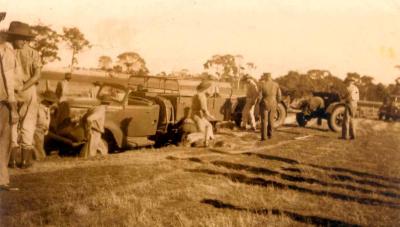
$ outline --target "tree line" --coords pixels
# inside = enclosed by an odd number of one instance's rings
[[[36,38],[31,42],[32,47],[39,51],[43,65],[60,59],[58,54],[59,46],[62,42],[72,51],[72,55],[70,64],[71,70],[78,64],[78,60],[77,55],[83,51],[92,47],[90,43],[79,29],[75,27],[68,28],[64,27],[60,35],[49,26],[43,25],[31,26]],[[155,76],[165,76],[183,78],[191,78],[196,77],[212,79],[231,83],[234,88],[243,88],[242,77],[247,74],[252,75],[257,66],[253,62],[245,61],[242,55],[225,54],[223,55],[213,55],[203,63],[204,72],[199,74],[192,74],[186,69],[181,70],[168,73],[164,72],[160,72]],[[344,81],[327,70],[317,69],[311,69],[305,73],[301,73],[296,71],[290,71],[286,74],[278,77],[276,79],[285,94],[294,98],[298,98],[315,91],[324,92],[336,92],[341,94],[345,91]],[[146,65],[144,58],[135,52],[130,51],[119,54],[114,61],[110,56],[103,55],[98,58],[98,69],[110,72],[123,73],[127,73],[133,75],[148,75],[149,71]],[[395,84],[385,85],[381,83],[375,83],[373,77],[368,75],[361,75],[356,72],[348,73],[348,77],[353,77],[360,91],[360,100],[382,101],[392,93],[395,89]]]

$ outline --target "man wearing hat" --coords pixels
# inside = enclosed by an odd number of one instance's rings
[[[342,134],[341,139],[347,139],[349,134],[350,140],[354,140],[356,136],[356,131],[355,127],[356,127],[354,120],[352,119],[355,118],[357,110],[357,103],[359,100],[359,90],[355,84],[355,79],[348,74],[348,76],[345,81],[347,85],[346,92],[344,97],[345,105],[345,110],[343,122],[342,127]]]
[[[34,37],[28,24],[16,21],[10,23],[9,29],[5,33],[12,44],[17,62],[17,67],[14,80],[14,87],[16,94],[16,98],[18,105],[18,111],[20,119],[18,124],[13,125],[12,138],[12,152],[14,153],[21,149],[22,157],[21,167],[24,168],[31,166],[31,160],[33,149],[33,137],[36,125],[38,104],[37,97],[36,85],[41,75],[41,62],[39,53],[35,50],[29,47],[29,41],[33,39]]]
[[[212,125],[209,121],[215,119],[214,116],[211,115],[208,110],[207,103],[207,95],[208,91],[212,85],[212,83],[208,81],[204,80],[197,86],[196,91],[197,89],[197,94],[194,95],[192,99],[192,103],[191,108],[192,113],[191,114],[192,118],[196,124],[198,131],[204,134],[205,142],[206,144],[209,139],[214,139],[213,129]]]
[[[281,98],[281,91],[278,83],[274,82],[271,77],[271,73],[264,73],[261,78],[259,88],[261,95],[260,105],[261,123],[262,127],[261,132],[261,139],[263,142],[266,138],[266,135],[270,140],[272,136],[273,125],[275,118],[277,107],[278,102],[280,102]]]
[[[17,190],[17,188],[13,188],[9,186],[10,181],[7,166],[9,159],[10,152],[11,132],[11,126],[18,121],[18,117],[15,97],[14,90],[14,82],[13,84],[15,69],[16,71],[16,60],[13,51],[10,46],[7,45],[5,41],[6,38],[4,33],[0,33],[0,190]],[[0,22],[5,18],[5,12],[0,12]]]
[[[54,105],[58,101],[55,93],[51,91],[45,91],[42,95],[42,100],[39,106],[38,111],[36,128],[34,136],[34,145],[35,147],[33,156],[35,160],[41,160],[46,157],[46,153],[44,149],[45,136],[48,134],[50,125],[51,115]]]
[[[259,96],[258,86],[256,80],[249,75],[245,75],[242,80],[246,83],[246,102],[242,112],[242,117],[241,128],[243,129],[247,129],[248,123],[250,119],[250,121],[252,130],[256,131],[256,123],[254,113],[255,106],[257,102],[257,100]]]

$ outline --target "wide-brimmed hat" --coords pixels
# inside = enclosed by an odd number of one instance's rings
[[[41,97],[44,102],[45,101],[52,103],[54,103],[58,102],[58,100],[57,95],[53,92],[49,90],[46,91],[41,94]]]
[[[208,81],[204,80],[196,87],[196,90],[202,92],[200,91],[204,91],[211,87],[212,83]]]
[[[345,82],[356,82],[356,79],[353,77],[347,77],[345,80]]]
[[[7,35],[9,39],[15,37],[26,40],[30,40],[34,38],[35,36],[32,32],[30,26],[27,24],[22,22],[16,21],[12,21],[10,24],[9,29],[6,31],[4,31],[1,33]]]

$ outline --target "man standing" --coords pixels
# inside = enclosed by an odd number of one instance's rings
[[[12,49],[5,42],[5,34],[0,32],[0,127],[0,190],[18,190],[17,188],[13,188],[9,186],[9,176],[7,167],[9,160],[10,149],[11,135],[11,124],[18,122],[18,115],[16,109],[16,105],[14,91],[14,86],[13,79],[16,67],[16,60]],[[0,21],[4,19],[5,13],[0,12]]]
[[[38,104],[37,97],[36,85],[41,75],[41,60],[38,52],[30,47],[28,43],[34,37],[28,24],[16,21],[10,23],[9,29],[6,33],[14,48],[15,55],[17,62],[17,67],[14,82],[14,86],[19,116],[19,120],[18,124],[13,125],[12,146],[12,158],[10,158],[10,164],[15,163],[15,154],[20,148],[22,155],[21,168],[27,168],[31,166],[31,160],[34,147],[33,146],[33,138],[36,126]]]
[[[359,100],[359,91],[357,87],[355,85],[355,79],[351,77],[349,77],[344,81],[347,85],[345,96],[344,101],[345,99],[345,110],[343,122],[342,127],[342,135],[341,139],[347,139],[348,134],[349,135],[351,140],[354,140],[356,136],[355,128],[356,126],[353,118],[357,117],[356,116],[357,108],[357,103]]]
[[[63,80],[58,82],[57,84],[56,91],[55,90],[58,99],[59,99],[60,102],[65,101],[67,96],[69,92],[69,83],[72,78],[72,77],[71,73],[65,73],[65,76]]]
[[[241,128],[243,129],[247,129],[247,126],[250,119],[250,121],[252,130],[256,131],[256,123],[254,113],[255,106],[258,98],[259,97],[259,93],[256,81],[251,76],[247,75],[245,75],[243,79],[245,82],[247,86],[246,87],[246,102],[242,112],[242,117]]]
[[[262,126],[261,131],[261,139],[263,142],[266,138],[266,135],[270,140],[272,136],[273,125],[277,109],[277,105],[281,98],[281,91],[278,83],[274,82],[271,77],[271,73],[264,73],[261,78],[259,88],[261,95],[260,106],[261,122]]]

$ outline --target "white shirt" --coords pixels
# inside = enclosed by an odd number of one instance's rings
[[[346,101],[351,102],[355,102],[359,101],[359,89],[353,84],[352,84],[347,87],[347,92]]]

